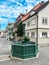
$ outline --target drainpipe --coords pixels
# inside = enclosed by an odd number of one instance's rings
[[[36,41],[38,44],[38,15],[36,15],[37,17],[37,26],[36,30],[37,28],[36,34],[37,36]]]
[[[37,26],[36,31],[36,35],[37,39],[36,37],[37,47],[37,53],[38,51],[38,15],[36,15],[37,17]]]

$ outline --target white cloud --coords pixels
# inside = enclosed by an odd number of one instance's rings
[[[32,3],[40,1],[49,1],[47,0],[26,0],[27,3]]]
[[[39,1],[41,2],[42,0],[37,1],[38,0],[26,0],[26,3],[24,3],[28,5],[24,6],[23,5],[20,1],[20,0],[7,0],[7,2],[5,2],[1,5],[0,6],[0,23],[4,23],[2,22],[7,23],[9,22],[7,21],[11,22],[9,21],[13,22],[15,20],[12,20],[12,18],[16,18],[20,13],[26,13],[26,8],[29,12],[33,7],[33,4],[32,3],[36,4],[35,5],[39,3]],[[16,3],[14,7],[13,6],[11,3]],[[7,18],[2,18],[2,17],[6,17]],[[45,1],[46,1],[48,0],[43,0]],[[21,0],[22,1],[24,0]],[[11,4],[11,5],[10,6],[10,4]],[[21,6],[18,6],[19,5]]]
[[[18,1],[19,0],[15,1],[17,0],[9,0],[9,1],[13,2],[17,2],[16,3],[21,5],[21,6],[18,6],[17,5],[13,8],[12,6],[8,6],[6,1],[5,3],[2,4],[4,5],[0,5],[0,16],[6,16],[8,18],[16,17],[21,13],[25,13],[27,8],[28,11],[34,7],[30,4],[29,4],[26,6],[22,6],[21,2],[20,4]],[[12,14],[13,14],[13,15],[12,16]]]
[[[45,1],[45,2],[49,0],[42,0],[40,1]]]
[[[21,6],[19,8],[19,6],[14,8],[11,6],[8,7],[8,6],[3,7],[3,6],[4,5],[0,6],[1,7],[0,12],[0,16],[5,16],[9,18],[13,17],[17,17],[20,13],[25,13],[27,8],[28,12],[32,7],[33,9],[33,6],[31,4],[25,7]],[[28,9],[29,7],[29,10]],[[12,16],[12,14],[13,14],[13,15]]]
[[[16,5],[24,6],[22,4],[22,3],[19,2],[22,0],[8,0],[12,3],[16,3]]]
[[[8,19],[4,18],[0,18],[0,23],[3,24],[4,23],[8,23]]]
[[[26,6],[22,6],[22,4],[17,1],[19,0],[15,1],[17,0],[10,0],[8,1],[19,3],[17,4],[21,4],[21,6],[15,6],[14,8],[11,6],[7,6],[7,5],[6,1],[5,3],[2,4],[4,5],[0,5],[0,16],[6,16],[8,18],[16,17],[21,13],[26,13],[26,8],[29,12],[33,7],[33,5],[29,3],[35,2],[35,0],[26,0],[26,4],[27,3],[29,4]],[[39,2],[38,0],[37,3]]]
[[[16,0],[10,0],[8,1],[15,2],[16,2]]]
[[[32,4],[28,4],[28,6],[26,7],[29,12],[33,7],[33,5]]]
[[[36,1],[37,0],[26,0],[27,3],[32,3]]]

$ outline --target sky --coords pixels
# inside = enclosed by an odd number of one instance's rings
[[[37,4],[42,1],[48,1],[46,0],[0,0],[0,28],[1,30],[5,30],[7,26],[8,23],[13,23],[17,20],[16,19],[20,13],[26,13],[26,10],[29,11]]]

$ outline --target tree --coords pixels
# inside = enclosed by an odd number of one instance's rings
[[[23,35],[23,23],[21,21],[20,24],[18,26],[17,31],[17,35],[18,37],[22,37]]]

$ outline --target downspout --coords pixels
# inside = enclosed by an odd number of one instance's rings
[[[36,15],[37,17],[37,26],[36,31],[37,39],[36,37],[37,49],[37,53],[38,51],[38,15]]]
[[[38,44],[38,14],[37,17],[37,30],[36,34],[37,36],[36,41]]]

